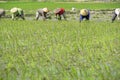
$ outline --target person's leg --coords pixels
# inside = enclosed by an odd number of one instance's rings
[[[61,15],[59,13],[58,17],[59,15],[58,20],[61,20]]]
[[[63,17],[66,21],[66,13],[64,11],[63,16]]]
[[[117,15],[118,20],[120,20],[120,13],[118,14]]]
[[[114,13],[112,18],[112,22],[116,19],[117,15],[114,11]]]
[[[83,16],[81,14],[80,17],[80,22],[83,20]]]
[[[14,20],[15,16],[15,14],[12,14],[12,20]]]
[[[34,19],[38,20],[40,15],[39,16],[39,12],[36,12],[36,18]]]
[[[51,19],[51,17],[50,13],[47,13],[46,15],[46,19]]]
[[[25,20],[24,16],[22,14],[21,18],[24,20]]]
[[[45,12],[44,11],[42,15],[41,13],[41,15],[44,21],[45,20],[47,19],[47,13]]]
[[[24,20],[25,20],[24,16],[24,12],[22,10],[20,17]]]
[[[25,20],[24,15],[19,16],[24,20]]]
[[[90,18],[90,13],[86,16],[86,20],[89,20]]]

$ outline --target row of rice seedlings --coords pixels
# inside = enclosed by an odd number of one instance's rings
[[[15,74],[14,79],[16,78],[23,79],[36,79],[34,78],[43,79],[74,79],[104,79],[108,79],[116,77],[115,79],[117,79],[120,77],[116,76],[120,73],[118,71],[117,73],[117,69],[118,64],[115,68],[113,64],[120,62],[115,59],[116,58],[110,58],[114,59],[115,63],[109,58],[111,50],[115,47],[111,45],[113,45],[111,42],[118,33],[119,35],[119,31],[115,32],[117,27],[111,27],[116,25],[116,23],[112,24],[108,26],[108,23],[103,23],[87,22],[79,23],[74,21],[72,22],[73,23],[64,21],[58,22],[56,20],[56,23],[50,21],[46,22],[40,21],[41,22],[29,21],[18,21],[12,22],[14,21],[8,21],[6,24],[2,22],[2,26],[1,30],[2,36],[4,39],[1,44],[3,48],[2,47],[2,52],[6,53],[1,57],[6,61],[7,61],[5,67],[6,65],[8,70],[7,72],[3,74],[7,74],[9,79],[12,79],[11,75],[12,76]],[[111,70],[115,74],[113,75],[111,74]],[[14,74],[9,74],[13,71],[15,73]],[[112,62],[113,63],[109,63],[109,59]],[[6,79],[4,77],[3,75],[2,79]],[[107,76],[112,76],[108,78]],[[15,70],[12,70],[13,67]],[[6,25],[10,24],[10,26]],[[3,35],[7,35],[7,37],[5,36]],[[108,45],[110,46],[112,47],[108,47]],[[105,42],[108,41],[108,43]],[[32,75],[35,74],[37,75]]]

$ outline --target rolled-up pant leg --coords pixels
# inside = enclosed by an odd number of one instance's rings
[[[40,15],[39,16],[39,12],[36,12],[36,18],[34,19],[38,20]]]

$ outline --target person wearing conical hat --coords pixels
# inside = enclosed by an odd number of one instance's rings
[[[24,19],[24,13],[22,9],[20,8],[15,7],[10,10],[10,11],[12,15],[12,20],[13,20],[17,17],[22,18],[24,21],[25,17]]]
[[[89,10],[85,9],[81,9],[80,12],[80,22],[85,18],[87,20],[89,20],[90,16],[90,14]]]
[[[56,16],[56,17],[59,21],[60,19],[61,21],[62,15],[63,17],[66,21],[65,10],[64,8],[57,8],[54,12]]]
[[[112,21],[113,23],[116,18],[117,17],[119,21],[120,19],[120,8],[116,8],[114,12],[114,14],[112,18]]]
[[[0,18],[3,16],[5,16],[5,10],[4,9],[0,9]]]
[[[40,16],[41,16],[43,20],[47,19],[47,13],[49,12],[48,8],[44,8],[42,9],[38,9],[36,13],[36,20],[38,20]]]

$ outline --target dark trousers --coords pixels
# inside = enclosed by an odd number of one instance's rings
[[[25,20],[23,10],[20,15],[20,13],[16,14],[16,17],[19,17],[23,19],[24,20]]]
[[[116,19],[117,15],[114,11],[114,13],[112,18],[112,22]]]
[[[63,17],[66,21],[66,17],[65,12],[62,14],[57,14],[57,16],[56,16],[58,20],[61,20],[61,16],[63,16]],[[60,17],[57,17],[58,16]]]
[[[89,20],[90,16],[90,12],[87,16],[84,16],[80,14],[80,21],[81,21],[85,18],[87,20]]]

